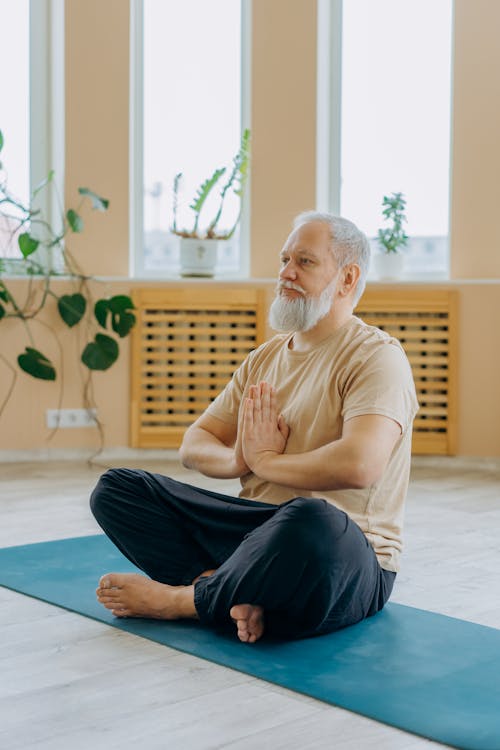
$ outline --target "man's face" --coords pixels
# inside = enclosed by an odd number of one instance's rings
[[[279,278],[277,294],[270,311],[270,324],[275,330],[286,331],[303,331],[310,330],[330,311],[339,274],[329,246],[329,229],[323,222],[310,222],[299,227],[291,233],[280,255],[281,268]]]

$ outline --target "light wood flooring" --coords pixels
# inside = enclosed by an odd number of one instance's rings
[[[5,750],[104,750],[138,748],[145,750],[252,750],[272,748],[276,750],[419,750],[440,745],[340,709],[179,652],[0,587],[0,749]],[[498,572],[500,568],[500,460],[415,459],[407,507],[405,555],[392,600],[500,628],[500,591]],[[99,531],[87,508],[87,496],[104,467],[68,462],[0,464],[0,547],[95,533]],[[176,462],[141,465],[199,485],[221,488],[221,484],[184,471]],[[234,492],[235,483],[224,483],[221,491]]]

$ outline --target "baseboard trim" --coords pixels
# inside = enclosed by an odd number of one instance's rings
[[[84,462],[92,459],[99,463],[108,461],[127,460],[142,460],[146,461],[155,460],[178,460],[178,451],[170,449],[134,449],[125,446],[121,447],[108,448],[97,454],[90,449],[60,449],[46,448],[23,451],[0,451],[0,463],[42,462],[51,461],[77,461]]]
[[[0,463],[44,462],[49,461],[66,461],[85,462],[91,460],[99,464],[107,462],[130,461],[179,461],[178,449],[137,449],[124,446],[112,448],[108,448],[97,454],[93,453],[91,449],[57,449],[47,448],[25,451],[0,451]],[[500,470],[500,457],[460,456],[419,456],[412,456],[412,466],[420,468],[438,468],[452,471],[460,469]]]
[[[450,470],[450,471],[465,470],[469,469],[473,470],[500,471],[500,457],[494,456],[446,456],[414,455],[412,458],[412,466],[420,468],[438,468],[443,471]]]

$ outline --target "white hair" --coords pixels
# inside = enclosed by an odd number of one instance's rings
[[[340,269],[352,263],[358,264],[360,270],[360,276],[354,294],[353,301],[354,307],[359,300],[365,288],[370,259],[370,246],[366,235],[352,222],[344,218],[327,213],[312,211],[305,211],[296,216],[293,223],[293,228],[295,229],[309,222],[320,222],[326,224],[330,230],[330,248],[335,261]]]

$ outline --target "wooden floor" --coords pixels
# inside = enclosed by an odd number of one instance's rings
[[[152,750],[264,749],[283,750],[418,750],[439,745],[231,670],[198,659],[38,601],[0,588],[0,749],[95,750],[129,749]],[[462,461],[455,459],[415,459],[408,501],[404,562],[392,600],[500,628],[500,592],[498,582],[500,563],[500,461]],[[0,465],[0,547],[95,533],[98,529],[88,510],[87,497],[103,468],[68,462]],[[185,472],[175,463],[142,465],[210,488],[222,485]],[[235,483],[227,483],[222,491],[233,492]]]

